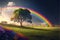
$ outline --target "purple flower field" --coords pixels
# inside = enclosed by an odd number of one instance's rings
[[[0,26],[0,40],[28,40],[28,39],[22,36],[21,36],[18,34],[10,30],[5,29]]]

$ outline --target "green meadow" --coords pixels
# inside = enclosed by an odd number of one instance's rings
[[[28,27],[21,27],[13,25],[4,25],[0,24],[2,27],[10,29],[15,32],[18,33],[20,33],[24,35],[24,36],[29,38],[29,40],[60,40],[60,28],[58,27],[38,27],[40,26],[36,27],[38,26]]]

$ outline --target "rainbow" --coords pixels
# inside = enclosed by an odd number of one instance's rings
[[[52,25],[50,21],[40,13],[37,12],[31,9],[27,8],[27,9],[31,11],[31,13],[35,15],[36,16],[41,19],[47,24],[51,27]],[[16,9],[20,8],[23,8],[24,10],[25,7],[13,6],[11,7],[14,8],[18,8]]]
[[[52,25],[50,21],[45,17],[41,14],[33,10],[30,11],[39,18],[43,20],[44,20],[45,24],[46,22],[51,28]]]

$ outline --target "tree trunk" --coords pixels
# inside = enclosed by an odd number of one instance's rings
[[[21,28],[23,26],[21,21],[20,24]]]
[[[22,19],[21,17],[20,24],[21,28],[23,26],[22,23],[23,22]]]

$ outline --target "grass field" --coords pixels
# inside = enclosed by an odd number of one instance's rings
[[[60,28],[56,27],[36,27],[38,28],[34,27],[22,27],[11,25],[0,25],[3,26],[5,28],[11,29],[12,30],[17,33],[21,33],[25,36],[29,38],[29,40],[60,40]]]

